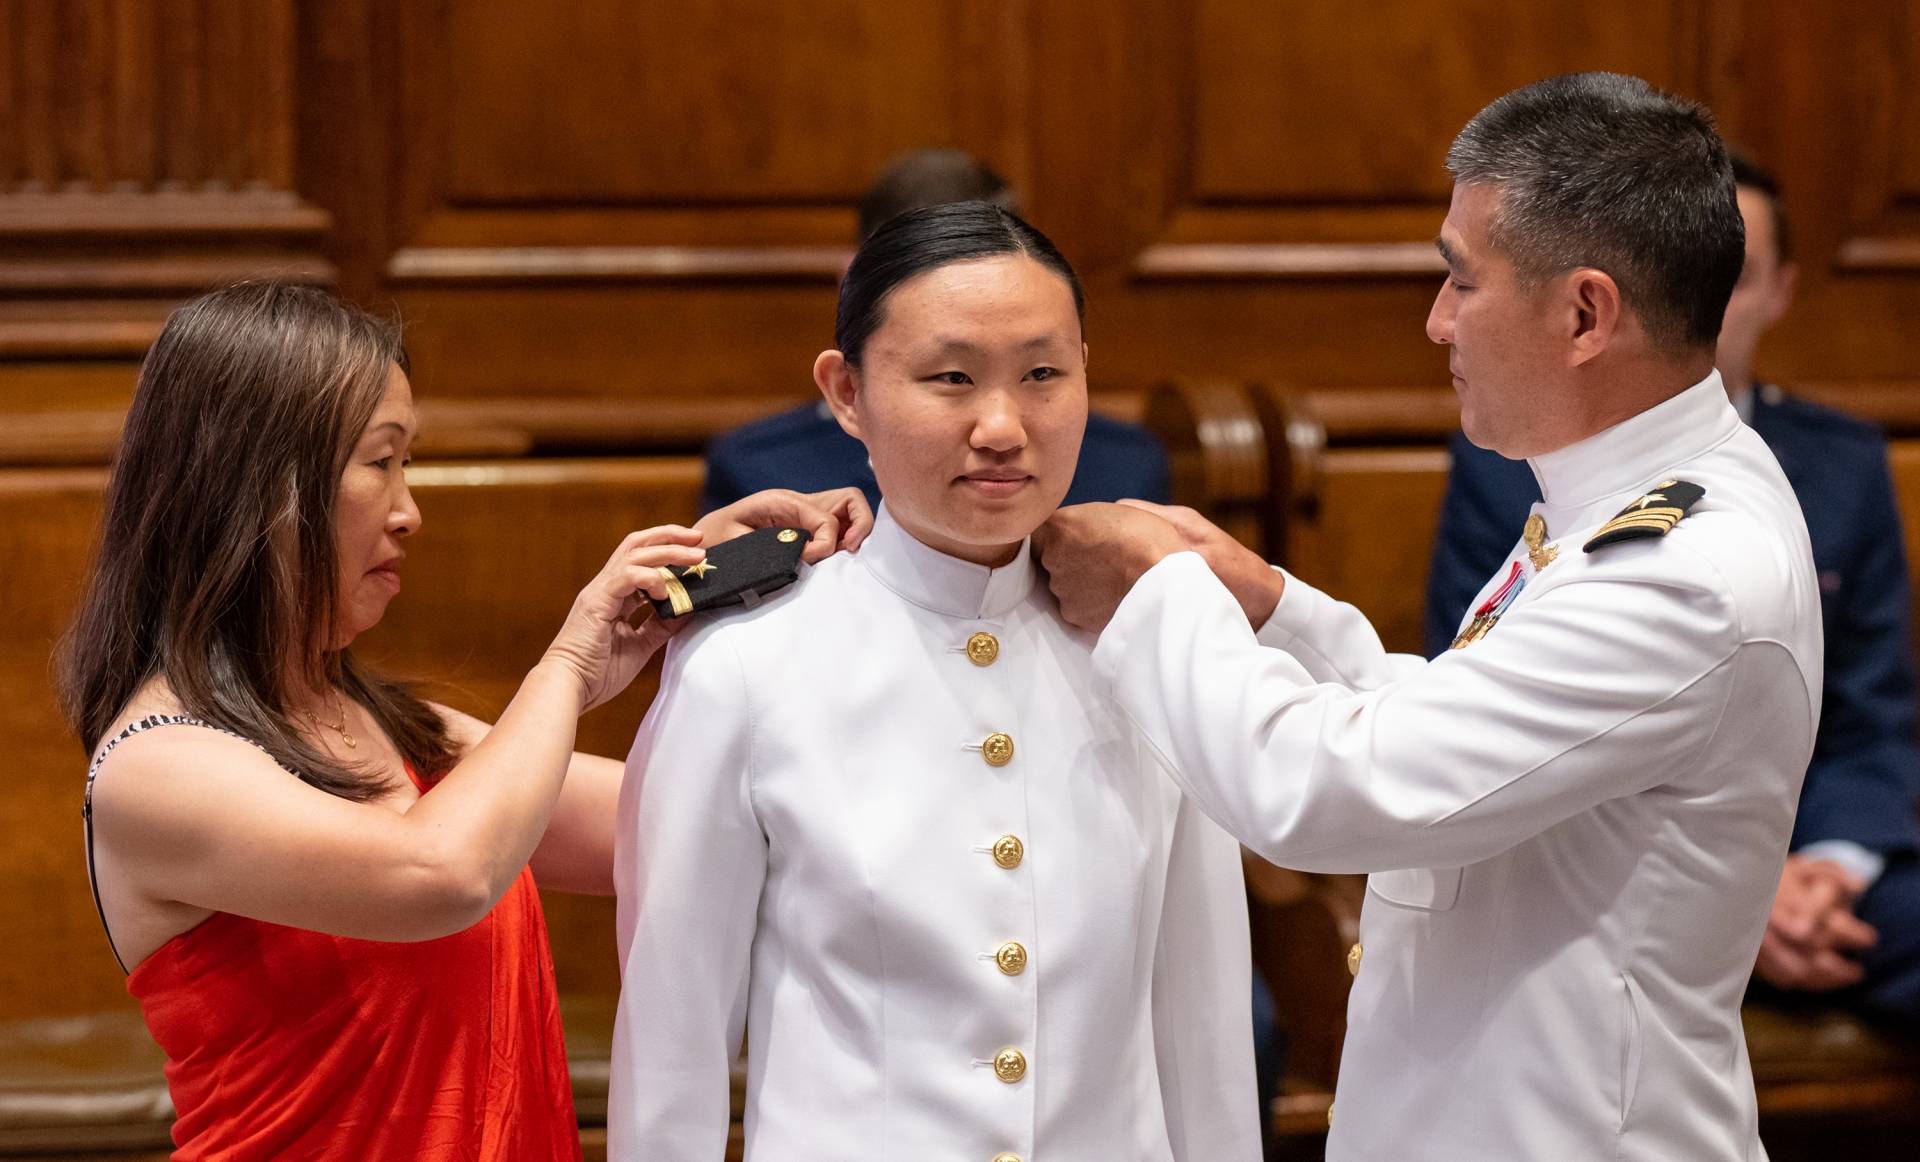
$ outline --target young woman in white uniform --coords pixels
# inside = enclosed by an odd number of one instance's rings
[[[1069,487],[1087,414],[1082,292],[1070,267],[1044,236],[1000,207],[965,202],[902,214],[863,243],[841,289],[835,347],[817,358],[814,377],[843,427],[865,442],[886,501],[863,548],[831,557],[755,610],[712,618],[679,637],[628,764],[615,847],[623,989],[616,1029],[609,1120],[613,1158],[720,1160],[728,1127],[728,1073],[745,1033],[747,1158],[1001,1162],[1251,1162],[1260,1153],[1250,1040],[1247,924],[1238,846],[1184,801],[1094,685],[1090,636],[1066,625],[1036,573],[1027,542]]]

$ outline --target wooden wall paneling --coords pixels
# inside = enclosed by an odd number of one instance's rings
[[[327,215],[301,199],[292,187],[293,44],[290,0],[221,7],[195,0],[15,0],[7,6],[11,34],[0,41],[0,84],[7,122],[0,149],[0,411],[8,408],[8,362],[39,359],[132,361],[151,340],[168,305],[211,286],[262,273],[321,282],[332,273],[312,246],[327,226]]]
[[[1919,107],[1910,80],[1920,63],[1920,4],[1843,0],[1820,6],[1705,0],[1711,34],[1706,38],[1705,92],[1726,137],[1744,146],[1781,178],[1801,275],[1796,304],[1762,343],[1756,362],[1761,375],[1788,384],[1817,383],[1839,389],[1830,401],[1849,407],[1847,383],[1859,383],[1862,407],[1878,407],[1879,383],[1914,380],[1914,347],[1907,335],[1920,308],[1920,169],[1912,160],[1920,150]]]
[[[1370,619],[1389,651],[1422,653],[1425,591],[1436,523],[1446,484],[1449,457],[1444,447],[1422,448],[1331,448],[1321,457],[1315,517],[1294,521],[1288,531],[1286,559],[1290,570],[1312,584],[1356,606]]]
[[[656,58],[629,43],[637,26],[665,45],[688,43],[714,20],[778,31],[745,4],[685,18],[660,8],[596,5],[527,32],[507,5],[371,7],[363,0],[307,5],[366,23],[368,88],[393,94],[375,135],[391,133],[377,176],[405,187],[374,209],[393,223],[343,222],[339,233],[391,235],[341,260],[354,294],[399,301],[457,393],[712,397],[715,393],[805,396],[804,364],[824,340],[859,148],[892,122],[913,123],[921,140],[946,128],[1027,185],[1029,212],[1074,258],[1090,286],[1095,385],[1129,395],[1172,373],[1359,387],[1444,379],[1422,324],[1439,274],[1428,243],[1445,207],[1442,149],[1469,114],[1500,91],[1557,70],[1599,66],[1627,69],[1724,107],[1729,128],[1844,123],[1842,88],[1881,85],[1893,45],[1911,40],[1909,8],[1846,0],[1837,14],[1796,5],[1677,0],[1570,18],[1497,0],[1451,6],[1400,0],[1359,23],[1328,2],[1276,14],[1242,0],[986,6],[919,6],[896,59],[913,63],[941,45],[967,94],[942,107],[889,84],[895,64],[869,64],[844,83],[852,105],[821,106],[797,58],[853,59],[870,16],[857,3],[834,6],[817,35],[733,38],[692,64],[641,68]],[[1894,351],[1899,309],[1874,304],[1871,287],[1836,298],[1814,282],[1802,310],[1767,348],[1764,366],[1791,377],[1902,379],[1912,359]],[[1877,147],[1864,139],[1791,166],[1788,186],[1825,199],[1846,188],[1851,157]],[[774,108],[759,139],[737,123],[769,109],[774,91],[821,115],[803,123]],[[593,33],[576,70],[542,62]],[[337,24],[302,15],[338,41],[331,59],[352,58]],[[1825,138],[1872,137],[1871,117]],[[859,108],[847,124],[830,122],[833,109]],[[1917,119],[1881,113],[1894,128]]]
[[[1472,113],[1501,91],[1550,73],[1585,67],[1624,67],[1686,90],[1697,86],[1699,28],[1697,5],[1681,0],[1641,7],[1632,21],[1612,12],[1571,16],[1487,0],[1461,6],[1407,0],[1369,9],[1364,22],[1331,2],[1274,8],[1237,0],[1198,0],[1172,5],[1140,0],[1115,8],[1085,1],[1047,7],[1037,39],[1084,71],[1087,83],[1035,88],[1036,148],[1042,192],[1079,189],[1070,206],[1092,210],[1050,225],[1051,200],[1034,199],[1040,225],[1063,234],[1089,282],[1094,374],[1104,390],[1139,391],[1152,376],[1224,377],[1317,386],[1441,382],[1444,363],[1424,336],[1424,319],[1441,274],[1430,242],[1444,213],[1449,183],[1441,163],[1446,143]],[[1080,133],[1101,146],[1056,145],[1055,127]],[[1093,44],[1065,46],[1069,31]]]
[[[1429,243],[1451,186],[1441,162],[1447,142],[1486,100],[1537,77],[1584,68],[1615,67],[1685,91],[1696,87],[1697,30],[1693,3],[1647,4],[1631,21],[1612,11],[1577,13],[1514,6],[1501,0],[1442,5],[1405,0],[1373,8],[1364,22],[1335,0],[1290,5],[1283,20],[1273,10],[1239,0],[1193,0],[1181,88],[1187,101],[1185,156],[1167,158],[1177,197],[1163,209],[1164,226],[1138,258],[1139,274],[1217,277],[1347,274],[1370,277],[1403,273],[1425,277],[1440,269]]]
[[[303,196],[328,212],[333,224],[324,240],[324,252],[336,272],[336,286],[345,297],[380,310],[392,306],[384,288],[386,261],[394,246],[388,232],[394,213],[391,206],[403,167],[426,162],[403,155],[395,146],[396,105],[400,86],[410,83],[395,30],[402,10],[413,5],[382,4],[375,0],[300,0],[295,9],[297,100],[295,104],[295,184]]]
[[[408,6],[390,18],[401,63],[392,80],[396,181],[384,278],[415,325],[416,345],[445,358],[446,389],[471,394],[655,395],[808,394],[807,366],[830,337],[834,283],[853,234],[852,202],[878,167],[905,148],[952,143],[982,155],[1020,177],[1028,129],[1022,102],[1025,5],[897,5],[857,0],[803,10],[768,0],[691,7],[594,1],[557,16],[491,0],[479,4]]]
[[[1899,273],[1911,277],[1920,272],[1920,115],[1920,98],[1912,83],[1915,68],[1920,66],[1920,10],[1911,4],[1872,5],[1867,28],[1878,35],[1847,41],[1849,74],[1835,79],[1835,90],[1853,107],[1855,124],[1862,129],[1852,180],[1843,187],[1850,195],[1849,235],[1840,244],[1834,261],[1840,270]]]
[[[1027,189],[1031,215],[1061,241],[1089,282],[1097,386],[1132,396],[1171,374],[1345,386],[1442,381],[1441,363],[1420,329],[1438,272],[1427,244],[1444,208],[1441,150],[1467,114],[1504,89],[1563,68],[1624,67],[1711,101],[1728,129],[1782,168],[1808,263],[1802,304],[1764,348],[1762,368],[1780,379],[1910,381],[1920,215],[1914,3],[1673,0],[1573,14],[1500,0],[1392,0],[1357,19],[1329,0],[1278,9],[1241,0],[892,5],[856,0],[798,10],[766,0],[693,7],[595,0],[554,16],[501,1],[383,5],[370,0],[274,0],[235,8],[193,0],[8,0],[0,114],[0,359],[132,361],[169,303],[210,283],[262,269],[339,280],[356,300],[402,309],[458,394],[711,398],[717,394],[805,398],[805,363],[825,341],[855,190],[894,149],[944,140],[982,153]]]
[[[7,1016],[61,1016],[134,1008],[95,914],[86,879],[80,816],[87,760],[80,743],[67,731],[52,695],[50,654],[71,615],[95,537],[104,470],[84,469],[64,471],[0,470],[0,607],[8,612],[0,621],[0,732],[8,741],[8,784],[0,835],[0,881],[7,883],[9,954],[0,958],[0,1007]]]

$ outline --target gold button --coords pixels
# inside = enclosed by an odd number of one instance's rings
[[[987,764],[996,768],[1005,766],[1012,761],[1014,754],[1014,742],[1008,734],[1001,732],[994,732],[984,739],[982,745],[982,755]]]
[[[993,845],[992,854],[994,860],[1001,868],[1010,870],[1016,868],[1021,864],[1024,853],[1024,845],[1016,835],[1007,834],[1000,837]]]
[[[985,667],[993,664],[999,655],[999,643],[993,634],[986,632],[977,632],[970,636],[966,644],[966,650],[969,660],[977,666]]]
[[[1021,1051],[1013,1047],[1007,1047],[1000,1050],[994,1058],[993,1065],[996,1076],[1003,1082],[1011,1084],[1019,1081],[1024,1077],[1027,1070],[1027,1059]]]
[[[994,1157],[993,1162],[1022,1162],[1021,1158],[1016,1154],[1009,1152],[1002,1152]]]
[[[1348,952],[1346,962],[1351,976],[1356,976],[1360,968],[1364,954],[1363,946],[1359,943],[1355,943]]]
[[[783,529],[778,533],[776,538],[779,542],[789,544],[794,542],[799,539],[800,533],[794,529]]]
[[[1327,1114],[1327,1124],[1330,1129],[1334,1125],[1334,1103],[1330,1102]]]
[[[1002,944],[995,953],[996,964],[1002,973],[1009,976],[1017,976],[1023,972],[1028,962],[1028,953],[1019,942],[1009,941]]]

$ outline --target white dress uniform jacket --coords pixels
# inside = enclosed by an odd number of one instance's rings
[[[1260,1155],[1252,1061],[1247,916],[1238,844],[1182,799],[1124,718],[1093,696],[1092,638],[1064,624],[1023,547],[1013,564],[993,571],[931,551],[882,511],[860,551],[833,556],[757,608],[695,625],[671,646],[659,694],[636,739],[619,807],[616,873],[623,986],[615,1032],[608,1113],[612,1158],[718,1162],[728,1129],[728,1070],[747,1030],[746,1156],[753,1161],[878,1159],[906,1162],[1251,1162]]]
[[[1486,636],[1433,661],[1386,654],[1362,615],[1289,576],[1280,605],[1258,635],[1196,554],[1170,556],[1140,579],[1099,641],[1095,662],[1180,784],[1215,818],[1270,861],[1319,872],[1371,872],[1328,1156],[1337,1161],[1712,1162],[1764,1158],[1739,1008],[1780,873],[1818,714],[1822,645],[1815,577],[1800,509],[1774,458],[1730,406],[1717,376],[1588,440],[1532,461],[1546,498],[1536,508],[1558,553],[1540,568],[1520,545],[1480,599],[1490,598],[1518,560],[1526,587]],[[1624,507],[1675,478],[1704,486],[1705,496],[1667,535],[1582,552],[1583,542]]]

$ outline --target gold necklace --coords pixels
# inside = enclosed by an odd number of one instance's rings
[[[357,749],[357,740],[346,731],[347,718],[343,703],[337,691],[334,691],[334,699],[339,719],[338,723],[325,725],[339,734],[343,743],[350,749]],[[323,725],[311,710],[303,708],[302,712],[316,731]]]

